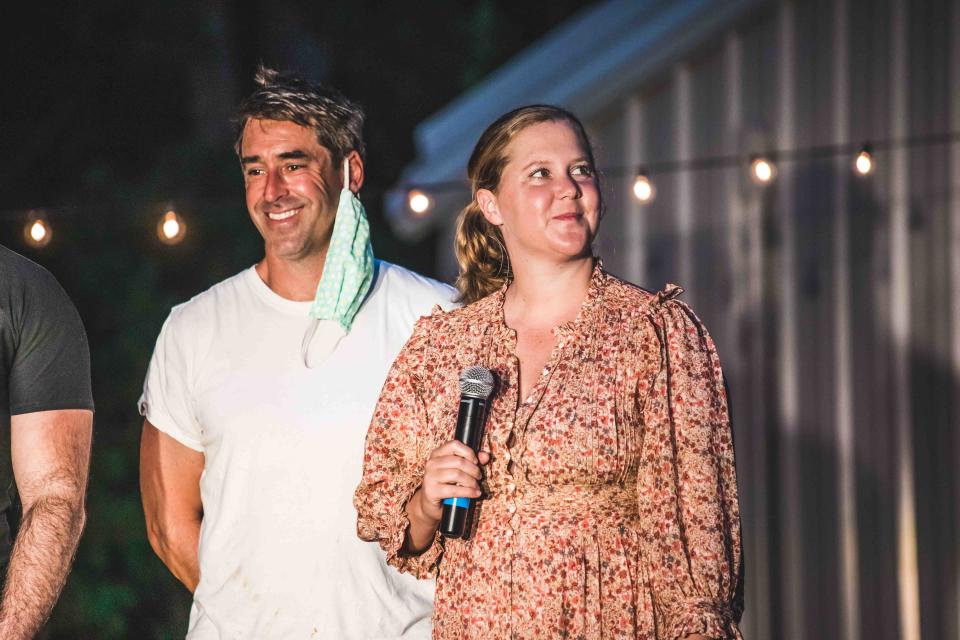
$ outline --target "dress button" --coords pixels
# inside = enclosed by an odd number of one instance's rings
[[[503,457],[506,462],[510,462],[511,458],[511,456],[509,452],[506,452]]]
[[[516,511],[516,507],[514,504],[510,504],[507,508],[508,513],[512,514]]]
[[[513,493],[516,489],[516,487],[514,483],[509,483],[507,486],[508,493],[509,492]]]
[[[512,529],[507,528],[504,534],[506,536],[505,537],[509,538],[512,537],[513,533]]]

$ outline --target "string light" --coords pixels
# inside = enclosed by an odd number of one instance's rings
[[[680,172],[692,172],[743,166],[743,155],[731,154],[680,160],[661,161],[647,164],[638,172],[635,166],[607,167],[602,173],[611,176],[633,177],[632,194],[642,204],[648,204],[657,198],[657,190],[649,172],[658,176]],[[847,142],[838,144],[789,149],[770,149],[765,154],[751,157],[748,167],[751,181],[766,187],[777,178],[778,168],[774,160],[792,163],[829,157],[851,157],[852,148]],[[877,140],[860,148],[851,160],[852,170],[859,176],[867,176],[876,172],[876,161],[872,153],[875,148],[888,150],[960,143],[960,130],[924,135]],[[453,191],[464,193],[470,188],[462,179],[420,184],[420,188],[406,190],[407,208],[416,217],[424,217],[437,206],[432,194]],[[53,232],[45,210],[36,209],[29,212],[23,230],[23,241],[30,247],[41,248],[50,244]],[[167,207],[157,224],[157,237],[166,244],[173,245],[183,241],[187,228],[186,221],[171,207]],[[83,214],[96,215],[102,211],[102,206],[74,205],[56,208],[56,216]],[[0,211],[0,220],[23,220],[22,210]],[[403,188],[390,192],[402,198]],[[217,200],[215,206],[222,206],[222,201]]]
[[[41,248],[47,246],[50,242],[52,238],[52,229],[43,210],[33,210],[28,213],[28,218],[24,228],[24,239],[29,246],[36,248]]]
[[[875,170],[875,163],[869,147],[864,147],[859,151],[854,160],[853,167],[856,173],[862,176],[870,175]]]
[[[159,222],[157,228],[157,233],[158,237],[163,244],[173,245],[177,244],[183,240],[186,232],[186,225],[182,218],[178,215],[174,209],[169,209],[164,213]]]
[[[750,170],[751,177],[757,184],[766,185],[773,181],[776,176],[776,167],[771,161],[764,157],[760,156],[755,158],[751,161]]]
[[[656,190],[654,185],[645,171],[641,170],[636,177],[632,188],[635,198],[643,204],[647,204],[653,201],[656,196]]]
[[[429,195],[420,190],[414,189],[408,192],[408,206],[411,211],[418,216],[423,215],[429,211],[433,207],[433,202]]]

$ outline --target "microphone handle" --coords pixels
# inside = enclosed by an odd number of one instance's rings
[[[475,453],[479,450],[487,411],[487,398],[461,397],[455,434],[455,438],[470,447]],[[440,526],[440,530],[443,535],[450,538],[462,538],[466,532],[466,526],[472,514],[474,503],[470,498],[460,497],[444,499]]]

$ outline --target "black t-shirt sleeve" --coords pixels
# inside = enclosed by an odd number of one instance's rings
[[[89,347],[82,322],[73,304],[53,276],[44,270],[38,270],[22,290],[22,307],[19,314],[18,342],[9,377],[9,402],[11,415],[58,409],[93,409],[91,384]]]

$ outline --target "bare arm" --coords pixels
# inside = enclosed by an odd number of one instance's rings
[[[0,610],[0,638],[17,640],[33,638],[47,619],[65,582],[85,521],[85,497],[88,475],[92,429],[92,412],[88,410],[52,410],[18,415],[11,417],[11,452],[14,475],[23,508],[23,516],[10,559]]]
[[[203,512],[200,493],[200,477],[204,467],[204,455],[180,443],[145,420],[142,431],[140,454],[140,484],[148,538],[152,548],[177,579],[193,593],[199,581],[198,545]]]

